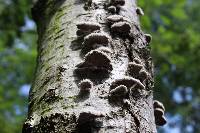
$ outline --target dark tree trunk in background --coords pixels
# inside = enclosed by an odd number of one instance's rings
[[[157,133],[156,129],[153,104],[153,94],[152,90],[153,84],[153,74],[152,63],[149,50],[147,46],[151,39],[149,35],[143,33],[140,28],[139,23],[138,16],[143,14],[139,7],[137,9],[135,0],[113,0],[109,1],[103,0],[39,0],[34,6],[32,10],[34,19],[37,24],[39,38],[38,41],[38,50],[37,67],[34,81],[31,90],[29,100],[29,109],[28,116],[23,128],[23,133],[63,133],[67,132],[94,133]]]

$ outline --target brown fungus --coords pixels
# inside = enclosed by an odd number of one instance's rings
[[[137,88],[144,89],[145,87],[139,80],[132,77],[125,76],[125,77],[121,79],[117,79],[114,81],[112,83],[110,87],[110,90],[114,89],[118,86],[123,85],[127,87],[128,89],[133,88]]]
[[[151,41],[152,39],[152,36],[149,34],[143,34],[145,35],[145,39],[148,45]]]
[[[111,71],[113,69],[111,64],[111,60],[104,52],[97,50],[93,50],[91,51],[87,54],[86,54],[84,62],[78,65],[77,67],[82,68],[86,67],[87,68],[94,68],[98,69],[98,68],[102,69],[106,69]]]
[[[100,117],[104,117],[105,115],[105,114],[99,111],[92,109],[86,109],[82,111],[81,111],[78,118],[78,124],[82,124],[92,121],[96,118]]]
[[[125,0],[111,0],[111,3],[116,6],[118,5],[123,6],[125,4]]]
[[[159,108],[154,108],[154,115],[158,117],[164,115],[164,110]]]
[[[101,26],[99,23],[95,22],[81,22],[76,25],[78,29],[85,31],[91,30],[90,31],[100,30]]]
[[[104,52],[104,53],[108,54],[112,53],[112,50],[111,49],[107,47],[102,46],[96,49],[96,50]]]
[[[115,6],[109,6],[108,9],[108,11],[112,13],[116,13],[117,10]]]
[[[140,64],[138,64],[134,62],[130,62],[128,65],[127,73],[132,76],[135,77],[137,77],[139,75],[139,71],[144,67]]]
[[[163,110],[164,111],[165,111],[165,107],[164,106],[160,101],[156,100],[154,100],[153,103],[154,108],[159,108]]]
[[[118,23],[114,23],[111,27],[111,31],[114,33],[117,32],[118,33],[129,34],[131,29],[131,25],[127,22],[116,22]]]
[[[148,73],[144,70],[141,70],[139,73],[139,77],[140,81],[144,82],[147,78],[148,77]]]
[[[133,61],[137,64],[141,64],[141,60],[138,58],[134,58]]]
[[[136,8],[136,12],[138,15],[142,15],[143,17],[144,13],[143,10],[139,7]]]
[[[154,113],[155,121],[156,125],[160,126],[164,126],[162,125],[166,124],[167,121],[166,120],[164,116],[164,110],[160,108],[154,108]]]
[[[93,84],[89,79],[86,79],[82,80],[79,84],[80,92],[83,93],[89,93],[91,88],[93,88]]]
[[[113,88],[110,92],[110,96],[119,97],[125,97],[128,92],[128,91],[127,87],[123,85],[121,85],[117,86],[114,90]]]
[[[118,21],[123,21],[124,19],[124,17],[120,15],[111,15],[107,17],[107,21],[111,23],[120,22]]]
[[[93,48],[96,47],[94,46],[98,44],[99,45],[107,46],[110,42],[111,39],[110,38],[106,33],[92,33],[88,35],[84,38],[84,40],[83,45],[87,48]]]

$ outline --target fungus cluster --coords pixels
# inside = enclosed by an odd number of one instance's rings
[[[155,121],[156,125],[161,126],[165,125],[166,123],[167,122],[165,116],[164,118],[164,113],[165,109],[163,104],[160,102],[156,100],[155,99],[153,104],[154,108],[154,113]]]
[[[127,93],[128,94],[131,92],[135,92],[136,89],[144,89],[145,87],[139,80],[131,77],[125,76],[125,77],[121,79],[117,79],[111,83],[109,95],[109,98],[110,100],[115,102],[115,103],[119,102],[123,102],[124,104],[124,100],[128,97]]]

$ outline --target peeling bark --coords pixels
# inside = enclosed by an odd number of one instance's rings
[[[153,67],[148,44],[150,39],[141,30],[139,23],[138,8],[135,0],[113,0],[109,1],[103,0],[40,0],[33,6],[33,17],[37,24],[39,38],[38,41],[38,50],[37,67],[34,81],[30,92],[29,101],[29,109],[28,116],[23,128],[23,133],[60,133],[67,132],[94,133],[157,133],[154,116],[153,97]]]

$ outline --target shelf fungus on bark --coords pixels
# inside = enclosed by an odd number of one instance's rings
[[[105,117],[105,114],[100,111],[99,111],[92,109],[88,108],[90,109],[86,109],[80,112],[77,122],[79,122],[77,123],[81,125],[85,123],[94,121],[95,118],[101,117]]]
[[[125,77],[121,79],[117,79],[114,81],[112,83],[110,87],[110,90],[112,90],[121,85],[123,85],[127,87],[127,89],[131,89],[135,88],[144,89],[145,87],[139,80],[132,77],[126,76]]]
[[[114,23],[111,27],[111,31],[114,33],[127,34],[129,34],[131,29],[131,25],[127,22],[118,22]]]
[[[84,40],[83,44],[85,48],[91,49],[92,48],[96,48],[102,46],[108,46],[108,43],[109,45],[111,39],[110,36],[105,33],[92,33],[88,35],[84,38]]]
[[[114,12],[115,14],[117,10],[115,6],[109,6],[108,9],[109,12],[114,14]]]
[[[155,120],[156,125],[161,126],[165,125],[167,122],[165,116],[164,118],[164,113],[163,109],[158,108],[154,108],[154,112]]]
[[[152,39],[152,36],[149,34],[143,34],[145,35],[145,39],[148,45],[151,41]]]
[[[131,62],[128,64],[127,73],[127,74],[133,76],[133,77],[137,77],[139,75],[139,71],[143,68],[143,65],[135,63],[136,62]]]
[[[112,50],[108,47],[100,46],[102,47],[100,47],[94,50],[96,50],[101,51],[107,54],[111,54],[112,52]]]
[[[86,54],[84,62],[79,64],[79,65],[76,66],[79,68],[83,68],[87,67],[85,68],[100,69],[105,69],[110,71],[114,68],[112,68],[111,60],[108,56],[108,55],[101,51],[97,50],[93,50],[91,51],[87,54]]]
[[[120,15],[111,15],[107,17],[107,21],[111,23],[119,22],[120,21],[124,21],[124,17]]]
[[[102,26],[98,23],[96,22],[81,22],[76,25],[78,29],[76,33],[78,36],[86,35],[92,33],[92,32],[100,30]]]
[[[83,94],[90,93],[91,88],[93,88],[93,84],[89,79],[85,79],[83,80],[79,83],[80,93]]]
[[[141,70],[140,72],[139,70],[139,78],[141,82],[143,82],[147,79],[148,75],[148,74],[145,70]]]
[[[138,15],[142,15],[143,17],[144,13],[143,10],[139,7],[136,8],[136,12]]]
[[[153,103],[154,108],[159,108],[163,110],[164,111],[165,111],[165,107],[164,106],[160,101],[156,100],[154,100]]]
[[[113,88],[109,93],[111,97],[125,97],[127,95],[128,91],[127,87],[123,85],[121,85],[117,86],[114,90]]]
[[[119,5],[122,6],[125,4],[125,0],[111,0],[111,4],[115,6]]]

